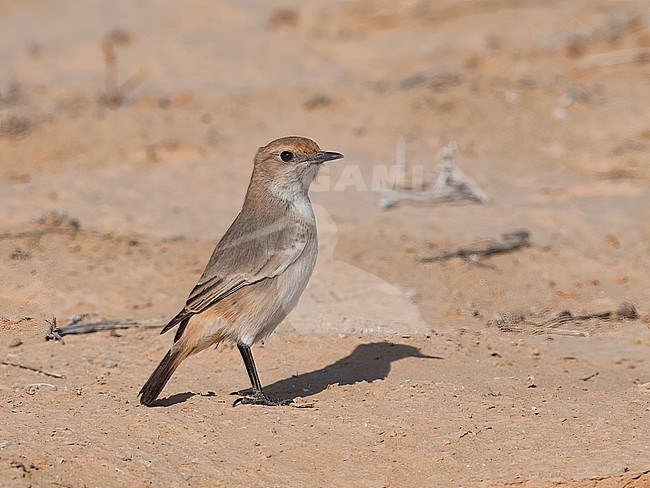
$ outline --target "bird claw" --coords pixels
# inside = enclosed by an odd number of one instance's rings
[[[269,399],[262,391],[257,391],[252,389],[248,389],[233,393],[241,396],[233,402],[233,407],[240,405],[252,405],[275,406],[285,406],[291,404],[293,400],[282,400],[274,401]]]

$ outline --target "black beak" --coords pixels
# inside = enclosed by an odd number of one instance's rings
[[[340,159],[344,157],[344,155],[336,152],[318,151],[315,156],[308,161],[315,164],[321,164],[325,162]]]

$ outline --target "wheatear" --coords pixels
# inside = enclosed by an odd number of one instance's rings
[[[263,392],[250,348],[253,344],[266,338],[294,307],[307,284],[315,265],[318,249],[316,223],[308,190],[322,163],[342,158],[341,153],[321,151],[315,141],[300,137],[283,137],[259,149],[255,157],[252,175],[242,209],[215,249],[199,281],[191,292],[184,308],[163,328],[162,333],[178,326],[172,346],[140,391],[140,403],[151,406],[181,362],[189,356],[225,340],[237,344],[247,370],[253,388],[237,392],[241,397],[234,403],[276,405]]]

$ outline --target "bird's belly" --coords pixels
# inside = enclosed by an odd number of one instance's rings
[[[274,330],[294,308],[307,285],[315,265],[316,257],[316,249],[314,252],[306,253],[282,274],[272,280],[272,286],[276,291],[275,298],[270,305],[266,319],[258,322],[257,332],[241,339],[247,343],[252,340],[251,344],[258,341],[263,340],[271,334]]]
[[[313,251],[306,249],[304,254],[291,266],[287,268],[283,274],[275,278],[275,286],[278,291],[277,295],[278,299],[278,306],[286,312],[285,316],[294,308],[308,283],[314,268],[316,260],[317,250],[313,248]]]

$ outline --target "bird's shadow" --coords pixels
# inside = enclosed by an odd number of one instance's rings
[[[187,392],[175,394],[164,398],[160,398],[154,401],[150,406],[153,407],[166,407],[181,403],[182,403],[195,396],[210,396],[208,397],[216,396],[216,393],[210,391],[206,393],[201,393]]]
[[[263,389],[272,399],[293,400],[297,397],[303,398],[315,395],[323,391],[330,385],[351,385],[364,381],[370,383],[374,381],[387,378],[393,362],[407,357],[430,359],[444,359],[437,356],[429,356],[422,353],[418,348],[408,345],[383,341],[358,345],[351,354],[335,362],[320,369],[290,377],[271,384]]]
[[[444,359],[441,357],[424,355],[418,348],[408,345],[383,341],[358,345],[351,354],[335,362],[320,369],[292,376],[268,385],[263,389],[273,400],[293,400],[298,397],[304,398],[315,395],[323,391],[330,385],[351,385],[364,381],[370,383],[376,380],[385,379],[389,373],[393,362],[407,357],[430,359]],[[187,392],[170,396],[156,401],[154,406],[169,406],[183,402],[198,394]],[[215,396],[211,391],[207,396]]]

